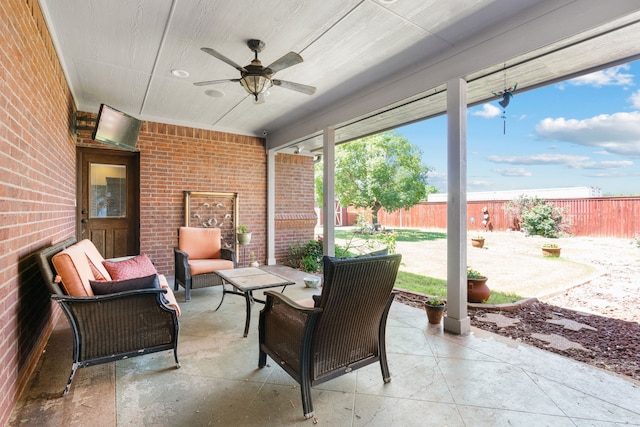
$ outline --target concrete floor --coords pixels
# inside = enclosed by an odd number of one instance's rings
[[[640,385],[631,381],[545,351],[475,329],[468,337],[443,333],[441,326],[428,325],[424,311],[394,302],[387,329],[387,348],[392,381],[385,385],[377,363],[314,388],[312,394],[317,423],[332,426],[418,426],[431,425],[454,426],[591,426],[640,425]],[[35,372],[14,410],[9,424],[13,426],[258,426],[313,425],[313,420],[303,420],[299,386],[273,362],[262,370],[258,370],[257,317],[261,304],[253,308],[251,329],[247,338],[242,337],[244,325],[244,299],[228,294],[218,312],[213,311],[220,300],[221,288],[193,290],[191,303],[181,302],[179,357],[183,368],[175,369],[172,352],[168,351],[78,370],[69,395],[60,398],[71,366],[72,339],[66,318],[60,319]],[[304,299],[319,291],[302,286],[302,273],[281,267],[270,267],[283,274],[290,274],[299,283],[284,290],[293,299]],[[181,290],[177,294],[179,303],[185,299]]]

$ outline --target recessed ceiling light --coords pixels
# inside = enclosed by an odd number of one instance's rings
[[[378,0],[380,3],[385,4],[392,4],[397,2],[397,0]]]
[[[209,89],[204,92],[208,96],[216,98],[225,96],[225,93],[219,90],[213,89]]]
[[[185,78],[189,76],[189,72],[184,70],[176,69],[174,69],[170,71],[174,76],[182,78]]]

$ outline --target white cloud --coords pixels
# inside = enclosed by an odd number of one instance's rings
[[[631,94],[630,98],[631,103],[633,108],[640,109],[640,90],[639,90]]]
[[[560,154],[535,154],[537,155],[519,156],[498,156],[496,155],[488,156],[487,159],[495,163],[517,164],[526,165],[547,165],[551,164],[560,165],[574,165],[589,160],[589,157],[585,156],[576,156]]]
[[[428,178],[444,178],[446,177],[446,173],[442,172],[434,171],[436,170],[432,170],[427,173]]]
[[[519,156],[500,156],[494,155],[486,157],[488,160],[495,163],[518,165],[556,165],[565,166],[571,169],[596,169],[600,170],[609,169],[617,169],[632,166],[634,163],[628,160],[612,161],[594,161],[586,156],[578,156],[558,154],[535,154],[537,155]],[[509,168],[505,169],[494,169],[494,172],[499,173],[504,176],[531,176],[531,174],[523,168]]]
[[[428,184],[434,185],[439,191],[446,191],[447,185],[447,176],[446,172],[438,172],[433,170],[428,172],[427,176],[428,178]]]
[[[569,166],[578,169],[613,169],[622,168],[633,165],[633,161],[622,160],[624,161],[593,161],[575,164]]]
[[[491,118],[499,116],[501,114],[501,110],[495,106],[487,103],[488,104],[483,104],[482,108],[483,109],[479,111],[475,111],[471,112],[471,115],[476,116],[478,116],[486,118]]]
[[[633,85],[633,74],[622,72],[630,69],[630,65],[626,64],[625,65],[613,67],[568,80],[569,84],[577,86],[586,85],[597,87],[616,85],[619,86],[626,86]]]
[[[527,177],[532,176],[532,173],[528,171],[523,168],[509,168],[505,169],[493,169],[493,173],[494,172],[506,177]]]
[[[490,188],[494,185],[490,181],[478,179],[472,179],[468,181],[468,187],[473,187],[474,189],[483,188]]]
[[[628,178],[632,176],[640,176],[640,172],[629,172],[614,171],[610,172],[599,172],[590,174],[586,174],[584,175],[590,177],[605,178]]]
[[[622,112],[609,115],[605,114],[582,120],[559,118],[547,118],[538,123],[535,129],[538,136],[544,140],[552,140],[569,142],[585,146],[599,147],[610,153],[640,157],[640,111],[626,113]]]

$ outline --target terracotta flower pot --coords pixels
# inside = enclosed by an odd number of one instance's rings
[[[445,313],[446,305],[444,304],[435,306],[433,305],[425,304],[425,308],[428,318],[429,324],[440,324]]]
[[[491,293],[490,289],[486,283],[489,278],[485,277],[483,278],[475,279],[469,278],[467,279],[468,289],[468,294],[467,298],[468,302],[477,303],[481,303],[489,298]]]
[[[558,257],[560,256],[561,248],[552,248],[542,247],[542,252],[543,256],[548,257]]]
[[[473,239],[473,238],[471,239],[472,245],[473,247],[482,248],[484,245],[484,239]]]

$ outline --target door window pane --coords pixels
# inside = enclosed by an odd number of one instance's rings
[[[90,208],[89,212],[91,218],[121,218],[126,217],[126,166],[122,165],[94,164],[90,164],[90,197],[89,204]]]

